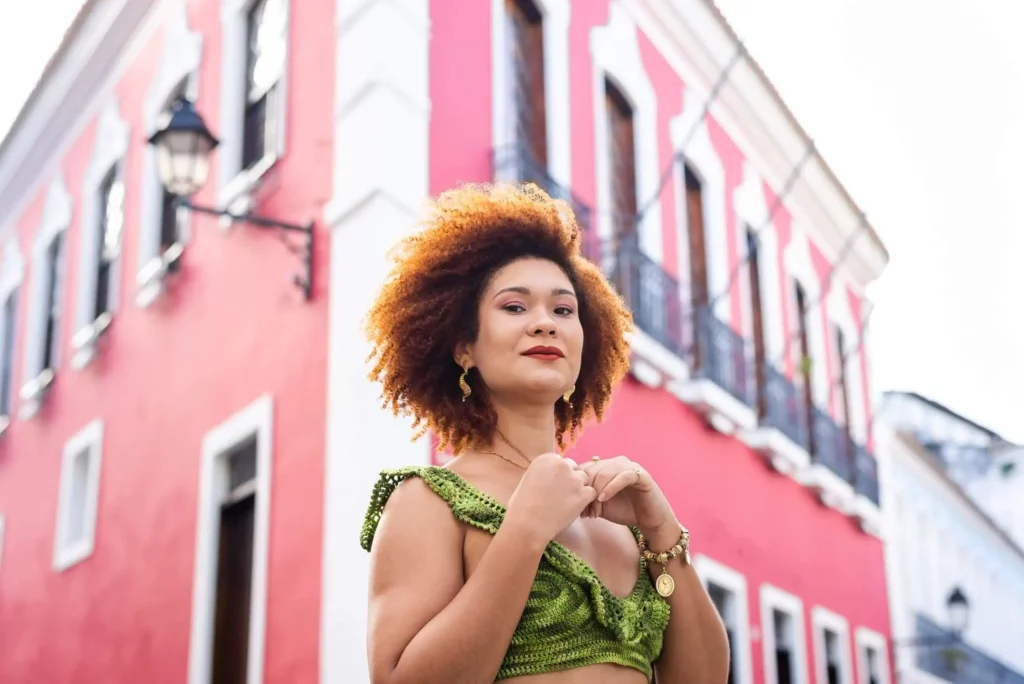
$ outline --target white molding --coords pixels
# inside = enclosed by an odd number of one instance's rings
[[[687,87],[683,94],[683,111],[670,121],[670,136],[674,152],[683,156],[702,183],[702,212],[704,223],[707,275],[709,298],[715,299],[713,310],[717,318],[726,323],[730,322],[730,294],[726,289],[732,264],[729,261],[727,244],[726,183],[723,163],[711,139],[706,118],[702,118],[705,96],[695,88]],[[685,272],[687,286],[682,295],[686,310],[692,309],[689,282],[690,266],[688,213],[684,205],[680,217],[678,240],[680,247],[680,271]],[[677,168],[677,198],[685,198],[682,168]]]
[[[843,616],[817,605],[812,608],[811,614],[813,635],[815,672],[819,684],[828,684],[826,652],[824,633],[825,628],[836,634],[840,651],[840,675],[838,684],[854,684],[853,660],[851,654],[851,643],[848,622]]]
[[[611,173],[608,156],[608,126],[605,103],[605,77],[612,79],[633,108],[637,210],[645,211],[638,229],[639,246],[646,255],[659,264],[663,262],[663,234],[659,185],[660,167],[658,151],[657,102],[654,88],[644,68],[639,46],[636,25],[619,2],[612,2],[607,25],[591,28],[590,39],[594,95],[596,207],[598,234],[610,238],[612,230]]]
[[[542,16],[547,154],[549,176],[563,188],[571,188],[571,154],[569,52],[570,0],[531,0]],[[492,94],[492,129],[493,147],[500,150],[510,147],[516,143],[510,108],[514,106],[509,80],[510,50],[508,43],[509,28],[505,0],[491,0]]]
[[[286,152],[288,96],[288,74],[290,70],[291,36],[291,0],[266,0],[281,3],[285,18],[285,41],[282,71],[277,86],[276,106],[280,108],[275,114],[278,127],[275,136],[276,147],[265,152],[264,157],[247,169],[242,168],[244,113],[246,104],[247,12],[258,0],[221,0],[221,26],[220,141],[217,158],[218,178],[217,204],[237,212],[243,212],[251,208],[252,194],[264,176]],[[231,226],[230,221],[222,221],[222,227]]]
[[[57,509],[57,522],[54,541],[53,568],[57,571],[63,571],[91,556],[94,551],[103,444],[103,422],[99,419],[94,419],[66,442],[63,450]],[[79,458],[88,458],[82,510],[77,511],[71,510],[74,480],[77,470],[75,466]],[[80,516],[82,528],[82,538],[78,540],[67,540],[72,517]]]
[[[355,543],[379,469],[432,462],[429,438],[411,442],[411,421],[380,410],[380,387],[368,381],[366,359],[371,350],[361,324],[391,266],[386,254],[398,240],[416,230],[418,214],[430,189],[430,3],[375,0],[359,3],[337,0],[336,15],[334,130],[332,198],[322,215],[331,239],[329,273],[327,277],[328,325],[327,387],[320,625],[320,682],[327,684],[365,684],[370,681],[366,656],[367,603],[352,601],[352,588],[368,586],[370,556]],[[359,452],[374,453],[373,459],[359,457]],[[393,161],[400,156],[405,162],[396,166]]]
[[[0,265],[0,301],[5,300],[11,292],[23,283],[25,271],[25,260],[20,248],[18,239],[16,235],[12,235],[3,246]]]
[[[203,41],[202,34],[189,28],[187,6],[185,0],[173,0],[169,5],[163,24],[163,47],[160,63],[149,87],[143,106],[143,120],[147,135],[151,135],[159,126],[162,113],[166,111],[179,87],[184,81],[186,95],[194,101],[198,97],[199,71],[202,57]],[[164,291],[168,263],[160,255],[160,234],[162,219],[163,188],[159,178],[155,151],[151,145],[145,145],[141,182],[141,203],[136,280],[139,289],[136,295],[137,306],[148,306]],[[179,244],[184,245],[189,242],[192,222],[190,212],[179,208]]]
[[[749,601],[747,580],[743,574],[702,554],[698,554],[694,559],[694,567],[706,586],[711,582],[732,593],[735,610],[734,639],[732,646],[736,671],[735,684],[754,684],[751,633],[748,606]]]
[[[0,257],[0,313],[1,313],[9,297],[16,295],[14,332],[10,339],[14,348],[11,352],[10,384],[8,402],[9,412],[7,416],[0,415],[0,437],[5,432],[10,422],[10,416],[14,414],[14,407],[17,394],[15,369],[19,330],[18,315],[24,300],[23,293],[18,291],[24,281],[25,267],[25,260],[21,252],[17,235],[12,235],[3,247]],[[4,341],[8,339],[5,327],[6,319],[0,315],[0,354],[2,354]]]
[[[45,380],[43,364],[47,313],[45,309],[49,291],[47,262],[48,258],[47,250],[54,238],[66,231],[70,225],[73,210],[72,199],[60,174],[51,181],[47,190],[41,223],[36,232],[32,247],[31,285],[29,293],[22,387],[20,393],[22,403],[19,415],[23,419],[31,418],[39,409],[47,387],[52,379]],[[61,291],[56,294],[62,301],[62,315],[55,333],[57,341],[61,341],[68,307],[63,299],[67,289],[66,277],[68,258],[68,242],[65,238],[57,268],[66,276],[57,281]],[[59,363],[60,342],[54,364],[55,368]]]
[[[227,492],[228,480],[226,457],[237,447],[255,435],[257,441],[256,462],[256,494],[247,673],[247,684],[259,684],[263,681],[267,604],[267,583],[270,523],[273,440],[273,399],[267,393],[207,433],[203,439],[200,463],[196,545],[195,553],[188,672],[188,684],[211,684],[217,578],[220,504]]]
[[[791,440],[779,429],[765,425],[761,425],[752,429],[740,430],[737,437],[753,450],[765,458],[776,471],[790,477],[799,482],[800,473],[810,465],[810,455],[806,449],[798,445]]]
[[[807,655],[803,603],[798,597],[769,584],[762,584],[760,590],[761,616],[761,626],[763,649],[765,684],[778,684],[774,664],[776,639],[772,610],[778,610],[790,615],[794,631],[794,640],[792,656],[792,684],[810,684],[807,668]]]
[[[856,656],[857,684],[869,684],[869,680],[865,652],[867,648],[871,648],[878,654],[879,676],[876,684],[889,684],[890,678],[890,670],[888,648],[888,641],[885,636],[880,633],[862,626],[855,629],[854,636],[856,647]]]
[[[79,265],[75,308],[72,366],[77,369],[85,368],[95,356],[99,335],[107,328],[94,326],[100,319],[92,314],[98,285],[97,256],[104,236],[101,232],[102,218],[105,207],[101,202],[100,193],[104,178],[114,168],[122,190],[122,224],[118,247],[118,255],[111,265],[108,277],[108,301],[109,313],[116,311],[120,288],[121,246],[124,240],[124,224],[127,216],[126,187],[126,167],[131,128],[120,116],[117,100],[111,99],[101,113],[96,127],[92,153],[85,173],[81,192],[83,211],[80,223]]]

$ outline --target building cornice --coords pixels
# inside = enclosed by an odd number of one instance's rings
[[[792,169],[805,154],[812,141],[756,61],[747,54],[735,66],[710,109],[711,115],[755,165],[772,188],[780,191]],[[813,241],[831,262],[836,260],[853,231],[863,230],[836,273],[840,281],[850,284],[858,294],[884,271],[889,256],[885,246],[856,203],[820,154],[816,151],[807,162],[785,202],[796,222],[811,227]],[[741,40],[711,0],[626,0],[637,16],[644,31],[663,51],[686,82],[687,89],[706,94],[735,55]]]
[[[7,238],[7,233],[28,202],[36,196],[35,191],[59,163],[64,149],[78,137],[86,116],[91,116],[98,98],[117,71],[122,58],[141,24],[156,0],[86,0],[47,65],[0,146],[0,243]]]

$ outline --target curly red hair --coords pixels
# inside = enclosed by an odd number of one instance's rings
[[[535,185],[463,185],[431,199],[420,231],[400,242],[393,253],[394,265],[367,318],[367,334],[373,345],[371,379],[383,383],[383,406],[414,418],[415,438],[432,429],[440,439],[440,450],[450,446],[456,455],[473,446],[490,444],[495,434],[498,417],[488,401],[482,382],[469,381],[474,390],[470,400],[463,402],[458,380],[462,371],[452,356],[458,344],[474,342],[478,334],[478,301],[497,270],[518,259],[535,256],[559,265],[575,288],[584,336],[582,359],[571,407],[562,401],[555,403],[557,442],[564,449],[566,432],[572,442],[589,416],[601,419],[615,387],[629,369],[629,345],[625,335],[633,329],[632,315],[599,269],[581,255],[581,233],[569,204],[552,198]]]

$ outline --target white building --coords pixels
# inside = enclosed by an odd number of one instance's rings
[[[887,566],[896,669],[902,682],[935,682],[944,680],[964,684],[1024,684],[1024,521],[1024,450],[935,402],[913,393],[891,392],[886,395],[875,438],[882,474]],[[967,600],[966,624],[961,631],[948,601],[956,589]]]

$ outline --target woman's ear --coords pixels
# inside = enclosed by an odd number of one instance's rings
[[[465,370],[473,367],[474,365],[470,348],[467,343],[459,343],[453,351],[453,358],[456,364]]]

